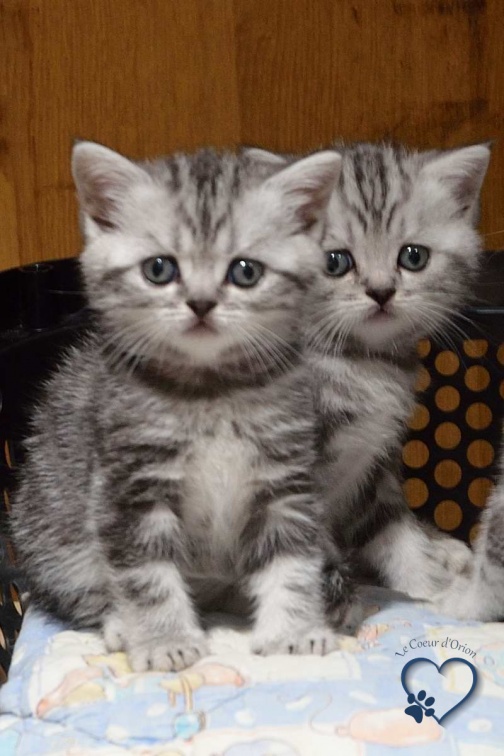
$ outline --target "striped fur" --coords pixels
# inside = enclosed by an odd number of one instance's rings
[[[444,152],[414,152],[386,145],[359,144],[340,148],[344,168],[330,204],[328,225],[322,244],[323,251],[350,250],[355,266],[341,277],[318,276],[308,299],[306,336],[310,349],[320,427],[318,476],[327,504],[328,524],[337,542],[356,551],[366,569],[378,574],[385,584],[419,597],[430,597],[467,565],[471,555],[467,546],[420,524],[409,510],[403,497],[400,474],[402,442],[415,399],[414,387],[418,364],[415,348],[418,338],[450,333],[450,318],[469,298],[478,266],[480,243],[475,227],[479,191],[489,159],[489,149],[482,145]],[[399,249],[407,244],[420,244],[430,248],[430,259],[424,270],[412,272],[398,266]],[[393,292],[382,308],[372,296],[381,291]]]
[[[306,364],[300,358],[300,310],[321,239],[323,214],[339,170],[339,157],[327,152],[281,171],[243,157],[206,151],[137,165],[101,146],[82,142],[74,150],[74,173],[81,203],[86,243],[81,262],[91,303],[97,315],[96,329],[68,355],[51,379],[34,419],[27,460],[14,506],[12,529],[37,603],[79,626],[102,627],[108,649],[126,649],[134,669],[180,669],[205,653],[205,639],[198,615],[202,608],[239,590],[251,603],[254,613],[253,648],[262,653],[329,650],[337,640],[326,619],[324,602],[329,586],[334,603],[344,606],[349,591],[343,574],[328,575],[327,564],[339,558],[324,536],[322,510],[313,477],[316,423]],[[140,273],[143,260],[169,254],[177,259],[181,275],[165,287],[149,283]],[[226,282],[226,270],[235,258],[257,259],[265,268],[258,285],[244,289]],[[196,317],[187,302],[211,299],[217,303],[205,320],[209,327],[194,331]]]

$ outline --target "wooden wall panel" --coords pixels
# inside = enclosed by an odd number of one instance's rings
[[[449,146],[501,136],[504,114],[504,2],[495,0],[255,0],[0,0],[0,269],[36,260],[74,255],[79,247],[75,199],[69,171],[69,151],[74,137],[92,138],[138,158],[210,143],[219,146],[254,143],[285,150],[305,150],[340,137],[350,140],[390,138],[421,146]],[[504,147],[497,141],[484,193],[483,226],[488,247],[504,247]]]
[[[504,4],[498,0],[354,0],[350,1],[318,0],[235,0],[238,88],[240,98],[241,138],[246,142],[259,142],[278,149],[299,150],[329,142],[336,136],[348,140],[388,138],[415,146],[444,147],[499,138],[504,130]],[[504,247],[504,146],[497,141],[484,193],[483,230],[489,233],[487,245],[494,248]]]
[[[74,254],[79,246],[74,192],[69,171],[69,151],[76,136],[94,139],[133,156],[156,155],[176,148],[191,149],[203,143],[223,146],[235,142],[239,132],[234,55],[234,26],[231,2],[224,0],[8,0],[0,3],[2,36],[0,70],[9,72],[2,87],[1,125],[5,148],[1,156],[0,172],[8,188],[0,196],[15,192],[18,244],[13,246],[7,239],[0,239],[1,266]]]

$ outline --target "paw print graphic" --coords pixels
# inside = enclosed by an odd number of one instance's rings
[[[431,705],[435,703],[435,697],[430,697],[426,698],[426,691],[420,690],[416,697],[414,694],[409,694],[407,700],[410,705],[405,709],[405,713],[410,716],[412,716],[417,723],[422,723],[424,715],[428,717],[434,716],[434,710]]]

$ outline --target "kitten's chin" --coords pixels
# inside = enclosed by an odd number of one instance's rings
[[[411,331],[411,326],[404,323],[401,318],[391,314],[379,312],[375,315],[358,324],[353,330],[354,334],[360,342],[372,349],[378,349],[397,348],[398,345],[404,345],[405,341],[413,341]]]
[[[216,367],[222,360],[224,353],[230,349],[229,340],[214,330],[195,327],[185,334],[177,345],[178,351],[186,357],[188,362],[198,367]]]

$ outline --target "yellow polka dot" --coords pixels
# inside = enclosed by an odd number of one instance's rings
[[[457,389],[451,386],[443,386],[435,393],[435,401],[438,408],[446,412],[454,411],[460,405],[460,395]]]
[[[493,488],[493,482],[488,478],[474,478],[468,487],[468,496],[471,503],[476,506],[481,507],[485,506],[487,500]]]
[[[420,358],[424,358],[428,356],[431,350],[431,342],[427,339],[423,339],[418,342],[417,347],[417,353]]]
[[[504,365],[504,344],[501,344],[498,349],[497,352],[497,358],[500,363],[500,364]]]
[[[415,509],[424,505],[428,498],[429,491],[427,486],[424,481],[419,478],[410,478],[405,480],[403,487],[404,494],[410,508]]]
[[[452,460],[443,460],[436,465],[434,475],[436,481],[442,488],[454,488],[460,481],[462,476],[462,472],[459,464]]]
[[[461,431],[456,424],[449,422],[444,422],[438,426],[435,432],[435,440],[438,446],[444,449],[452,449],[458,446],[461,440]]]
[[[429,456],[429,451],[427,446],[424,442],[417,440],[411,440],[406,443],[403,448],[403,460],[406,465],[412,468],[418,468],[422,467],[427,463]]]
[[[428,409],[423,405],[417,404],[415,408],[413,416],[410,419],[408,423],[409,428],[413,430],[421,430],[425,428],[428,424],[430,419],[430,414]]]
[[[4,450],[4,455],[5,461],[8,467],[12,467],[12,463],[11,459],[9,445],[7,440],[6,442],[5,440],[3,452]]]
[[[21,614],[22,612],[19,593],[16,587],[11,583],[9,586],[10,597],[13,604],[18,614]]]
[[[467,457],[471,465],[478,468],[486,467],[490,465],[493,461],[495,454],[493,446],[487,441],[479,439],[472,442],[467,449]]]
[[[438,354],[435,360],[435,367],[439,374],[446,375],[453,375],[458,370],[460,363],[459,359],[455,353],[448,351],[443,351]]]
[[[426,368],[422,366],[419,370],[416,381],[415,389],[420,392],[425,391],[429,386],[431,382],[431,378],[429,373]]]
[[[483,339],[476,339],[472,340],[465,340],[463,343],[464,352],[465,352],[467,356],[474,358],[479,358],[485,355],[488,349],[488,342]]]
[[[446,500],[439,503],[435,508],[434,517],[436,523],[442,530],[449,531],[453,530],[461,524],[463,517],[461,508],[457,502],[450,500]]]
[[[476,541],[479,535],[480,529],[480,524],[478,523],[471,527],[469,534],[469,539],[472,546]]]
[[[475,430],[479,430],[487,428],[490,424],[492,420],[492,413],[489,407],[482,403],[474,403],[467,409],[465,418],[468,425]]]
[[[477,392],[486,389],[490,381],[490,376],[487,369],[479,365],[474,365],[467,370],[465,376],[465,384],[470,389]]]

